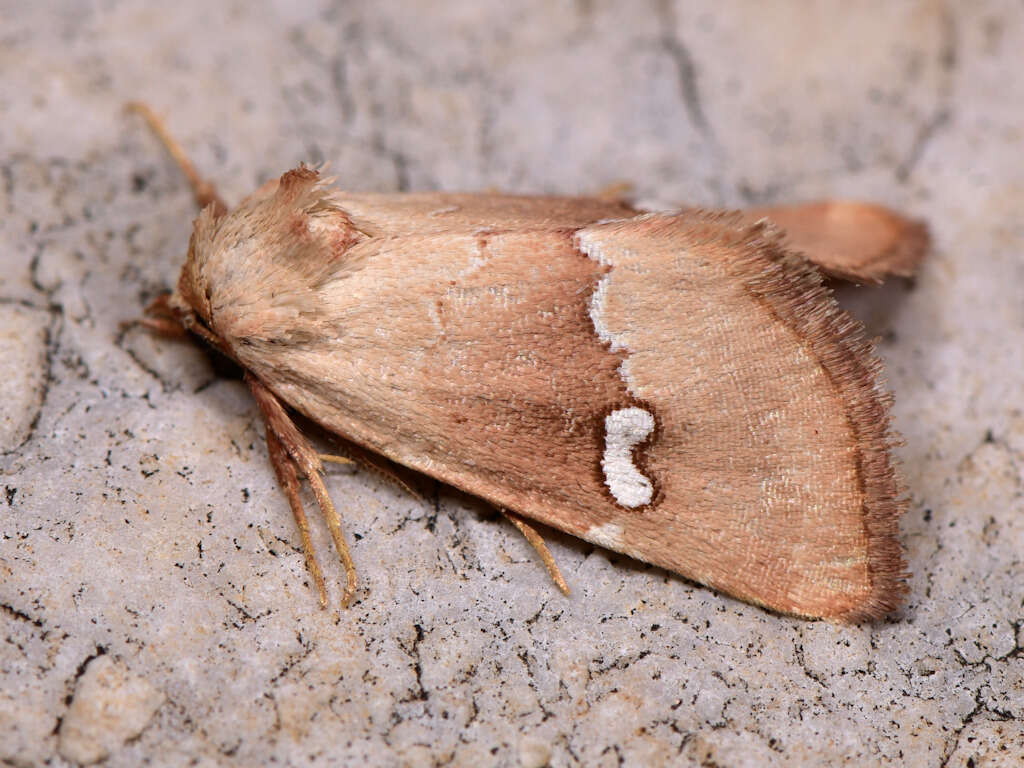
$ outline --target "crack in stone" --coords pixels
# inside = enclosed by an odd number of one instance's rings
[[[64,700],[65,714],[72,702],[77,684],[86,671],[89,664],[95,659],[108,653],[107,645],[97,644],[94,648],[93,652],[88,655],[80,662],[71,678],[65,682],[65,696]],[[55,737],[59,733],[64,717],[64,713],[56,717],[55,725],[50,735]]]
[[[661,46],[673,62],[675,66],[680,98],[691,123],[710,146],[717,147],[711,126],[706,117],[698,84],[698,70],[693,58],[685,44],[677,37],[674,11],[670,3],[665,0],[660,0],[656,7],[656,12],[666,33],[660,42]]]
[[[29,615],[29,614],[7,603],[0,603],[0,611],[8,615],[14,619],[31,624],[37,628],[42,628],[45,623],[43,619]]]
[[[296,638],[302,650],[289,655],[277,672],[268,682],[269,687],[275,686],[277,682],[285,677],[298,665],[311,656],[315,649],[315,644],[310,640],[306,640],[303,636],[301,632],[296,632]]]
[[[936,106],[932,114],[921,124],[905,157],[895,167],[895,178],[902,183],[908,181],[922,158],[928,146],[938,133],[952,121],[953,76],[957,66],[957,25],[955,16],[950,7],[943,5],[941,13],[942,37],[937,57],[942,74],[938,89]]]
[[[35,412],[26,429],[24,437],[16,444],[5,450],[0,450],[0,456],[15,455],[34,438],[52,387],[55,382],[55,377],[53,371],[55,358],[59,349],[58,339],[63,328],[64,315],[61,309],[50,308],[50,322],[43,330],[43,344],[45,352],[43,357],[37,404],[35,404]],[[20,301],[6,302],[1,303],[10,303],[22,305],[34,309],[40,309],[29,303]]]
[[[412,660],[415,677],[415,689],[410,688],[411,696],[403,700],[403,702],[416,701],[425,701],[430,697],[423,685],[423,677],[422,662],[419,647],[425,636],[424,630],[420,624],[416,623],[414,627],[415,634],[410,647],[406,647],[400,640],[398,644],[406,654]]]
[[[939,108],[918,130],[917,134],[906,157],[896,166],[895,175],[899,182],[907,182],[918,164],[928,145],[939,131],[950,123],[951,117],[950,111],[944,108]]]

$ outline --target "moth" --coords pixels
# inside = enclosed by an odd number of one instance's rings
[[[528,519],[668,570],[730,595],[787,614],[851,622],[881,617],[898,606],[907,586],[897,524],[905,506],[891,451],[894,441],[879,361],[860,324],[838,307],[821,274],[866,281],[912,272],[928,243],[924,226],[875,205],[835,202],[728,213],[690,209],[645,213],[620,200],[480,194],[349,194],[306,166],[289,170],[229,210],[146,106],[136,105],[188,175],[200,206],[177,288],[152,306],[147,325],[165,333],[191,333],[241,365],[265,423],[268,454],[299,526],[306,558],[323,606],[328,602],[299,493],[300,480],[309,482],[346,569],[345,605],[356,594],[356,575],[337,513],[321,478],[321,457],[291,417],[294,412],[369,452],[461,489],[504,510],[535,546],[563,588],[555,563]]]

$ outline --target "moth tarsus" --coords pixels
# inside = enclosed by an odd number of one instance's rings
[[[312,542],[309,525],[299,493],[299,478],[296,465],[271,429],[266,429],[266,439],[269,457],[279,484],[288,501],[300,534],[306,565],[313,579],[318,595],[321,608],[326,608],[328,604],[327,591],[322,572],[316,557]]]
[[[247,371],[245,377],[263,417],[269,442],[272,436],[279,450],[270,450],[270,457],[279,478],[284,477],[288,484],[286,492],[302,534],[307,563],[317,563],[308,532],[308,524],[298,495],[288,489],[300,475],[305,477],[313,492],[345,570],[346,584],[341,603],[343,607],[348,607],[355,596],[358,583],[355,567],[342,528],[341,521],[321,477],[322,467],[318,453],[296,427],[277,397],[258,379]],[[326,605],[323,581],[317,564],[314,574],[322,605]]]
[[[298,491],[301,478],[310,484],[347,574],[343,606],[357,595],[356,574],[338,515],[320,476],[323,460],[289,417],[288,408],[351,444],[357,462],[376,466],[371,455],[421,472],[494,504],[527,537],[561,590],[569,589],[529,518],[782,613],[849,621],[878,618],[897,607],[907,587],[897,522],[905,507],[890,450],[894,441],[878,361],[859,324],[838,307],[812,263],[828,273],[864,281],[912,271],[928,243],[924,226],[875,205],[835,201],[777,208],[767,212],[791,228],[790,251],[761,209],[734,214],[687,209],[647,214],[617,199],[446,194],[352,194],[334,189],[305,165],[263,185],[230,212],[148,107],[134,104],[186,174],[200,206],[182,275],[173,294],[153,304],[150,327],[166,332],[174,322],[240,364],[266,424],[268,453],[299,529],[306,559],[322,605],[328,598]]]

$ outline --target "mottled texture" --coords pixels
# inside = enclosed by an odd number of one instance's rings
[[[1022,133],[1024,23],[1016,3],[773,2],[771,12],[748,2],[320,3],[2,3],[0,45],[0,303],[30,308],[23,343],[41,344],[12,388],[41,407],[21,442],[0,463],[0,763],[62,766],[57,734],[84,663],[100,650],[167,697],[143,732],[114,749],[104,765],[403,764],[607,766],[634,764],[979,766],[1020,763],[1024,706],[1024,400],[1024,222]],[[178,277],[193,209],[190,191],[144,128],[119,110],[127,97],[151,100],[230,203],[300,162],[328,160],[346,189],[497,190],[585,195],[621,179],[634,183],[641,200],[739,207],[832,197],[876,200],[930,222],[935,247],[915,283],[840,289],[838,300],[880,337],[911,503],[900,532],[912,576],[907,607],[881,626],[843,627],[780,617],[559,534],[547,538],[574,592],[562,598],[524,539],[499,516],[461,495],[426,484],[423,503],[365,473],[332,468],[327,475],[366,583],[363,596],[348,612],[318,610],[291,515],[270,470],[259,415],[248,390],[195,347],[120,328]],[[339,564],[325,557],[329,585],[343,581]],[[327,532],[317,524],[312,533],[320,551],[329,551]]]

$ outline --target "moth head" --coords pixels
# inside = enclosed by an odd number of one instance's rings
[[[273,336],[293,324],[297,313],[304,312],[303,302],[310,302],[317,288],[344,267],[346,252],[366,237],[355,228],[328,188],[333,178],[322,179],[318,171],[302,165],[263,185],[231,212],[219,215],[213,205],[206,207],[195,220],[185,263],[171,301],[186,323],[199,321],[211,332],[229,343],[240,338]]]
[[[211,323],[211,299],[207,276],[203,268],[207,261],[206,255],[212,246],[218,222],[227,216],[216,216],[215,207],[212,203],[202,210],[193,223],[193,231],[190,237],[186,257],[177,286],[170,299],[171,306],[185,319],[186,327],[197,319],[208,327]]]

